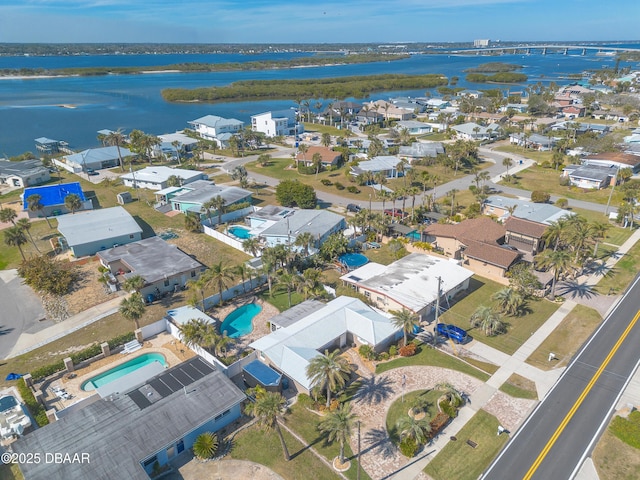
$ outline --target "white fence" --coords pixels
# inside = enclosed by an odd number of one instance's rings
[[[204,233],[207,235],[212,237],[221,242],[247,254],[251,255],[251,253],[244,250],[242,246],[242,242],[223,233],[219,232],[212,228],[204,224],[203,225]]]
[[[222,299],[225,301],[232,299],[244,293],[246,287],[246,291],[250,291],[252,289],[264,284],[267,280],[266,276],[258,276],[253,278],[228,289],[222,292]],[[220,294],[215,294],[205,299],[205,308],[208,309],[216,305],[220,302]]]
[[[152,324],[141,327],[142,337],[144,339],[152,337],[160,333],[168,331],[167,325],[168,323],[166,318],[163,318]]]
[[[242,218],[255,211],[255,209],[252,205],[247,207],[223,214],[221,217],[221,223],[228,223],[239,218]],[[211,216],[211,223],[207,217],[206,221],[203,224],[205,223],[210,226],[214,226],[218,224],[218,214]]]
[[[75,167],[68,164],[62,161],[56,159],[52,159],[52,163],[57,166],[71,173],[78,173],[82,171],[82,167]]]

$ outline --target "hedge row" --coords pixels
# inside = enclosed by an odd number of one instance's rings
[[[40,427],[47,425],[49,422],[46,415],[46,410],[41,404],[37,402],[33,394],[30,389],[26,384],[23,378],[20,378],[17,383],[17,388],[19,393],[27,407],[32,417]]]

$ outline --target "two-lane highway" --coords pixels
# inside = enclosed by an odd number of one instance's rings
[[[613,312],[608,316],[565,371],[556,384],[506,446],[496,460],[483,475],[482,479],[568,480],[573,478],[605,427],[621,394],[640,362],[640,276],[638,276]]]

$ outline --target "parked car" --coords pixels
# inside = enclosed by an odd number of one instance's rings
[[[99,175],[99,172],[97,172],[93,169],[91,168],[87,168],[86,171],[87,175],[90,176],[95,176]]]
[[[457,343],[464,343],[467,339],[467,332],[463,329],[454,325],[450,324],[438,323],[436,326],[436,331],[438,334],[449,338]]]
[[[385,209],[384,212],[385,215],[389,215],[391,216],[404,218],[407,214],[400,209],[395,209],[391,208],[393,209]]]
[[[345,207],[348,212],[352,212],[357,213],[361,211],[361,207],[355,204],[349,204]]]

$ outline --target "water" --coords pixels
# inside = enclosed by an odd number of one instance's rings
[[[167,365],[163,354],[153,353],[141,355],[133,359],[93,377],[89,380],[83,383],[81,387],[82,391],[90,391],[103,386],[124,376],[142,367],[154,362],[158,362],[165,366]]]
[[[220,327],[220,332],[224,333],[231,338],[236,338],[244,336],[250,333],[253,330],[252,319],[263,309],[259,304],[251,303],[238,308],[229,314],[224,320]]]
[[[136,129],[158,135],[188,128],[188,121],[209,114],[250,122],[250,116],[265,111],[292,108],[296,105],[292,100],[278,100],[209,104],[169,104],[162,99],[161,90],[165,88],[192,88],[225,85],[239,80],[320,78],[391,73],[416,74],[439,73],[460,78],[457,86],[471,88],[494,88],[522,90],[524,85],[508,86],[469,84],[464,81],[465,69],[493,61],[524,65],[522,72],[528,75],[528,83],[569,83],[568,75],[615,65],[615,57],[597,57],[592,51],[586,55],[537,54],[527,55],[480,56],[416,55],[404,60],[364,64],[254,71],[191,73],[165,73],[87,77],[12,79],[0,79],[0,155],[14,155],[35,150],[33,139],[43,136],[69,142],[74,149],[98,147],[97,130],[122,128],[127,132]],[[211,62],[248,61],[266,59],[290,59],[303,54],[283,53],[252,55],[228,54],[178,55],[122,55],[51,57],[0,57],[0,68],[94,66],[166,65],[182,62]],[[370,95],[373,100],[396,95],[424,96],[424,90],[419,91],[383,92]],[[637,67],[637,63],[622,62],[620,66]]]
[[[364,255],[356,253],[348,253],[340,256],[339,261],[345,265],[351,270],[352,269],[358,268],[368,263],[369,259]]]
[[[240,239],[244,240],[252,237],[253,236],[249,233],[249,229],[246,228],[241,226],[233,226],[228,229],[228,230],[231,234]]]

